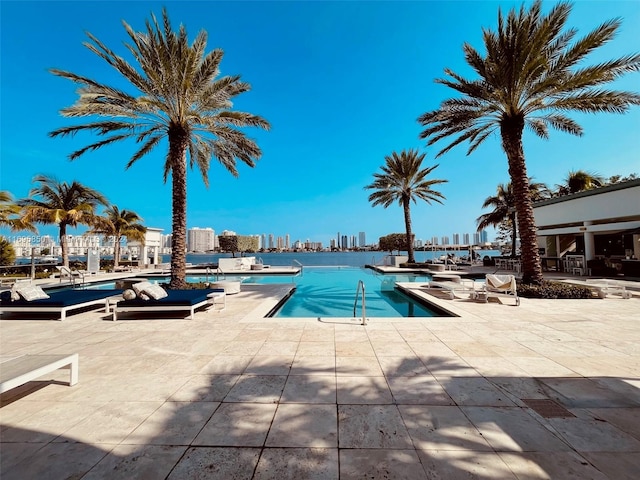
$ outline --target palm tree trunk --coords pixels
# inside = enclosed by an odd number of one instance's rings
[[[501,120],[501,130],[502,144],[508,159],[509,169],[515,200],[517,224],[520,235],[522,267],[522,282],[529,284],[541,284],[543,280],[542,269],[537,243],[535,222],[531,198],[529,192],[529,184],[522,143],[522,134],[524,127],[524,119],[520,117],[515,119],[511,118]]]
[[[186,288],[186,233],[187,228],[186,215],[186,185],[187,163],[186,154],[188,143],[188,134],[181,127],[170,127],[169,131],[170,155],[172,182],[172,244],[170,289],[182,289]]]
[[[68,244],[68,240],[66,232],[66,223],[60,223],[59,227],[59,231],[61,250],[63,266],[69,268]]]
[[[515,213],[514,213],[510,215],[510,220],[512,224],[512,238],[511,257],[515,257],[516,256],[517,244],[517,217]]]
[[[412,239],[412,224],[410,214],[410,209],[409,200],[403,199],[403,206],[404,214],[406,229],[407,242],[408,256],[408,263],[415,263],[414,250]]]
[[[121,236],[117,236],[115,237],[114,250],[114,271],[119,266],[120,252],[120,242],[122,237]]]

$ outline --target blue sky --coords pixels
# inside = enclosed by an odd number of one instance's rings
[[[191,39],[202,29],[208,31],[208,48],[223,48],[222,74],[240,74],[253,88],[236,99],[235,108],[264,116],[271,124],[271,131],[249,130],[248,135],[257,140],[264,154],[253,170],[239,163],[239,179],[213,161],[208,190],[197,171],[188,172],[188,227],[210,227],[245,234],[290,235],[292,240],[328,241],[339,233],[353,236],[364,230],[370,243],[385,234],[405,231],[401,207],[372,207],[365,189],[390,152],[417,147],[426,153],[425,166],[440,164],[431,176],[449,181],[439,188],[446,197],[443,205],[420,203],[412,206],[413,228],[418,239],[473,232],[485,197],[494,194],[497,184],[509,181],[506,159],[496,136],[468,157],[463,145],[436,159],[435,155],[446,143],[430,147],[418,138],[421,128],[415,119],[422,113],[436,109],[442,101],[456,93],[434,82],[446,68],[473,79],[463,59],[462,46],[465,41],[482,51],[482,27],[495,29],[498,7],[506,11],[522,3],[503,1],[341,2],[284,2],[4,1],[0,1],[1,58],[0,190],[8,190],[17,198],[26,197],[36,174],[54,175],[65,181],[77,180],[102,192],[112,203],[142,215],[145,225],[171,231],[170,182],[162,184],[165,148],[157,149],[125,171],[136,145],[112,145],[69,162],[69,153],[93,141],[91,137],[49,138],[47,133],[72,121],[59,116],[59,110],[76,102],[75,86],[69,81],[49,74],[48,69],[57,68],[92,77],[104,83],[124,86],[115,71],[82,45],[89,31],[118,53],[126,56],[123,20],[139,31],[153,11],[158,17],[165,5],[175,28],[184,23]],[[524,143],[529,175],[551,186],[561,183],[570,170],[583,169],[606,176],[640,173],[640,107],[624,115],[572,115],[585,129],[581,138],[554,131],[548,141],[526,133]],[[610,18],[621,17],[624,23],[616,39],[588,57],[588,64],[640,51],[640,1],[576,1],[568,23],[581,36]],[[640,73],[625,76],[615,84],[615,88],[640,91]],[[40,227],[40,233],[57,233],[52,227]],[[68,233],[81,234],[82,227]]]

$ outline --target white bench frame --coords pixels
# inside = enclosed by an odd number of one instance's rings
[[[24,305],[16,306],[0,306],[0,315],[5,312],[12,313],[59,313],[60,315],[59,321],[65,321],[68,312],[74,310],[96,305],[98,306],[103,305],[107,314],[109,311],[109,297],[92,300],[85,302],[62,307],[60,306],[39,306],[35,305],[31,306]]]
[[[0,394],[9,390],[22,385],[61,368],[70,370],[69,386],[73,386],[79,381],[79,357],[77,353],[69,355],[24,355],[5,360],[0,363]]]

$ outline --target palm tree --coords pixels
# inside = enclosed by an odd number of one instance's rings
[[[607,181],[601,176],[595,173],[589,172],[582,170],[576,170],[574,171],[570,171],[564,181],[564,185],[558,185],[558,195],[567,195],[603,186]]]
[[[92,225],[95,217],[94,210],[99,205],[108,205],[107,200],[98,192],[75,181],[70,184],[66,182],[60,182],[55,178],[42,175],[38,175],[32,180],[39,185],[29,191],[29,198],[20,200],[16,203],[24,209],[24,219],[30,223],[55,224],[59,225],[59,234],[63,265],[69,267],[67,229],[68,226],[75,227],[79,224]]]
[[[10,192],[6,191],[0,191],[0,227],[3,226],[9,227],[13,231],[26,230],[32,232],[37,232],[36,228],[22,217],[22,208],[13,202],[13,198]]]
[[[457,145],[468,140],[470,144],[467,154],[472,152],[496,131],[500,132],[503,147],[508,160],[508,170],[513,186],[522,253],[523,283],[541,283],[543,279],[536,238],[536,231],[522,140],[523,131],[526,125],[538,136],[547,139],[549,127],[577,135],[582,135],[582,128],[564,112],[573,111],[592,113],[601,112],[624,113],[632,105],[640,105],[640,95],[631,92],[604,90],[600,87],[631,71],[640,70],[640,54],[631,55],[592,66],[584,66],[584,57],[613,38],[620,25],[620,20],[607,21],[583,38],[573,42],[576,32],[573,28],[563,31],[571,9],[570,3],[561,2],[552,8],[547,15],[542,15],[542,0],[536,0],[527,11],[523,5],[518,12],[513,8],[505,19],[499,9],[497,31],[485,30],[483,35],[486,52],[484,57],[468,44],[463,46],[466,61],[481,78],[469,81],[448,69],[444,72],[452,78],[435,80],[463,94],[461,98],[444,100],[438,109],[421,115],[418,120],[425,128],[420,136],[431,145],[446,137],[457,136],[454,141],[437,154],[442,155]]]
[[[517,231],[515,200],[512,184],[510,182],[506,184],[500,184],[497,186],[496,195],[487,197],[483,203],[482,208],[494,207],[492,211],[482,215],[477,218],[477,232],[491,226],[496,227],[505,221],[511,229],[511,242],[512,240],[511,253],[512,257],[516,255]],[[532,200],[535,201],[540,200],[549,196],[548,189],[546,185],[542,183],[534,182],[529,177],[529,193]]]
[[[408,151],[403,151],[399,154],[395,152],[385,157],[386,165],[381,167],[382,173],[374,173],[374,182],[364,187],[366,189],[377,190],[369,195],[369,200],[373,206],[382,205],[385,209],[396,201],[403,207],[409,263],[415,263],[414,250],[412,239],[412,226],[410,212],[410,202],[417,203],[417,199],[424,200],[429,204],[433,201],[442,203],[440,199],[445,199],[443,194],[432,189],[433,186],[448,181],[439,179],[427,180],[426,178],[438,165],[426,168],[421,170],[422,163],[425,157],[424,153],[420,154],[417,150],[412,149]]]
[[[132,139],[141,145],[127,163],[127,169],[166,139],[169,143],[163,169],[165,183],[170,173],[172,180],[172,223],[171,288],[184,288],[186,271],[186,185],[187,165],[198,168],[207,186],[210,160],[215,157],[233,176],[238,176],[236,165],[237,158],[252,168],[261,154],[259,146],[240,129],[251,126],[269,129],[269,123],[261,117],[232,109],[234,97],[251,89],[250,85],[240,80],[240,76],[226,76],[218,78],[223,51],[218,49],[205,53],[207,34],[202,30],[190,46],[186,30],[182,25],[177,33],[172,30],[167,12],[163,9],[161,26],[154,15],[146,23],[146,31],[136,32],[124,21],[123,25],[132,42],[126,46],[138,65],[138,70],[88,32],[89,41],[84,45],[108,63],[139,92],[140,96],[134,96],[122,90],[74,73],[53,69],[51,73],[71,80],[80,85],[79,98],[75,104],[61,111],[62,115],[69,117],[99,116],[108,118],[62,128],[51,132],[51,136],[67,136],[82,131],[91,131],[104,138],[70,154],[72,160],[91,150],[95,150],[111,143]]]
[[[121,240],[125,238],[130,241],[134,240],[144,242],[146,229],[140,222],[142,220],[140,216],[133,211],[121,210],[115,205],[111,205],[105,212],[105,216],[99,216],[94,219],[94,227],[87,233],[100,234],[110,237],[114,243],[114,269],[119,266]]]

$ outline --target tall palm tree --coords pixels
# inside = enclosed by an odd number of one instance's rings
[[[13,197],[9,191],[0,191],[0,227],[4,226],[9,228],[14,231],[26,230],[32,232],[37,232],[35,226],[26,221],[22,216],[22,209],[20,206],[13,202]]]
[[[589,172],[582,170],[575,170],[568,173],[563,185],[558,185],[558,195],[566,195],[576,193],[594,188],[601,187],[607,182],[603,177],[595,173]]]
[[[87,233],[100,234],[110,237],[114,243],[114,268],[119,267],[121,240],[125,238],[130,241],[134,240],[144,242],[146,229],[141,223],[141,218],[136,212],[125,210],[120,210],[116,205],[112,205],[105,210],[104,216],[99,216],[94,219],[94,225]]]
[[[186,195],[187,165],[198,168],[207,186],[210,160],[215,157],[232,175],[237,176],[236,159],[252,167],[262,154],[258,145],[240,129],[251,126],[269,129],[269,123],[261,117],[232,109],[234,97],[251,89],[250,85],[240,80],[240,76],[226,76],[218,78],[223,51],[218,48],[206,54],[207,33],[202,30],[189,45],[185,27],[181,26],[178,32],[173,32],[167,12],[163,8],[161,25],[153,14],[146,24],[146,31],[136,32],[124,21],[123,25],[131,41],[126,47],[137,63],[137,69],[89,33],[85,46],[108,63],[140,93],[137,97],[122,90],[74,73],[53,69],[51,73],[71,80],[80,85],[79,98],[75,104],[61,111],[62,115],[69,117],[97,116],[106,118],[58,129],[49,134],[54,137],[72,135],[80,131],[91,131],[104,138],[70,154],[72,160],[87,152],[115,142],[133,139],[141,145],[126,164],[128,168],[159,145],[164,138],[168,141],[168,149],[163,166],[164,182],[171,173],[172,185],[172,223],[171,288],[184,288],[186,272]]]
[[[80,224],[92,225],[95,216],[94,211],[98,205],[108,205],[107,201],[102,194],[75,181],[70,184],[66,182],[61,182],[54,178],[43,175],[38,175],[32,180],[39,185],[30,190],[28,198],[20,200],[16,203],[24,209],[24,219],[30,223],[57,224],[59,228],[59,236],[62,253],[62,260],[65,267],[69,267],[68,249],[67,226],[76,227]]]
[[[512,184],[510,182],[506,184],[500,184],[497,186],[496,195],[490,196],[486,198],[482,206],[482,209],[492,207],[492,211],[481,215],[476,219],[478,232],[490,226],[495,227],[506,221],[511,229],[511,241],[512,239],[511,254],[512,257],[516,255],[517,231],[515,200]],[[529,193],[532,200],[535,201],[540,200],[549,196],[548,189],[546,185],[542,183],[534,182],[529,177]]]
[[[418,120],[425,128],[420,136],[431,145],[446,137],[457,136],[439,155],[468,140],[470,144],[467,154],[472,152],[496,131],[500,132],[503,147],[508,160],[508,169],[514,191],[518,223],[521,239],[523,283],[541,283],[543,279],[536,238],[536,231],[522,140],[525,126],[546,140],[549,127],[580,136],[583,129],[564,113],[570,111],[624,113],[632,105],[640,105],[640,95],[632,92],[606,90],[599,88],[626,73],[640,69],[640,54],[630,55],[591,66],[584,66],[584,57],[613,38],[620,25],[620,20],[607,21],[580,40],[574,41],[576,29],[564,29],[572,5],[563,1],[554,6],[545,16],[542,12],[542,1],[536,0],[527,11],[523,5],[518,12],[513,8],[505,19],[499,9],[497,31],[485,30],[483,35],[486,55],[482,55],[468,44],[464,44],[465,59],[480,78],[476,80],[468,80],[448,69],[444,71],[451,79],[435,80],[463,94],[461,98],[444,100],[438,109],[421,115]]]
[[[421,169],[425,154],[413,149],[407,151],[403,150],[400,154],[395,152],[385,157],[386,164],[381,167],[382,173],[374,173],[374,182],[363,188],[377,191],[370,194],[368,198],[373,206],[381,205],[385,208],[397,201],[403,208],[406,231],[408,254],[408,262],[415,263],[414,250],[412,239],[412,225],[410,211],[410,202],[417,203],[417,199],[423,200],[429,204],[433,201],[442,203],[441,199],[445,199],[444,195],[438,191],[431,189],[435,185],[444,183],[448,180],[435,179],[429,180],[425,178],[439,165]]]

